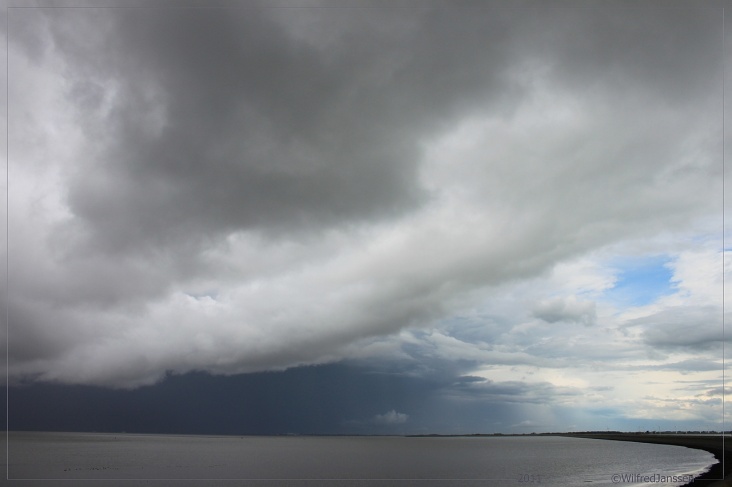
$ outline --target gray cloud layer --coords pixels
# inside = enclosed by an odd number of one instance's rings
[[[408,327],[427,327],[461,312],[462,298],[474,291],[544,275],[559,263],[614,243],[690,230],[718,209],[720,56],[717,11],[706,9],[281,9],[23,9],[10,12],[11,187],[11,375],[125,387],[154,382],[168,370],[232,373],[326,362],[354,356],[360,339],[394,334]],[[533,302],[534,317],[553,324],[572,322],[597,325],[597,310],[593,301],[564,297]],[[648,346],[664,348],[689,342],[667,327],[648,327],[642,338]]]

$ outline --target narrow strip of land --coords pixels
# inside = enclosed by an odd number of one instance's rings
[[[724,442],[721,435],[717,436],[705,435],[686,435],[621,433],[599,434],[562,434],[564,436],[622,441],[629,441],[673,445],[699,449],[712,453],[718,461],[710,470],[687,485],[693,487],[711,486],[715,487],[732,486],[732,437],[725,437]],[[725,464],[723,470],[723,460]],[[723,471],[725,476],[723,480]]]

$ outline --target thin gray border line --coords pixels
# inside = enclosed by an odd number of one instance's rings
[[[126,478],[12,478],[7,480],[20,481],[128,481],[147,481],[149,480],[158,481],[245,481],[267,482],[272,481],[311,481],[315,482],[326,481],[381,481],[385,482],[398,481],[496,481],[518,481],[518,478],[413,478],[306,478],[249,478],[245,479],[235,478],[174,478],[154,478],[150,479]],[[719,479],[709,479],[712,480],[721,480]]]
[[[725,8],[722,6],[722,135],[722,236],[722,400],[722,479],[725,475],[725,391],[725,229],[725,128],[725,107],[726,57],[725,34]]]
[[[10,10],[6,4],[5,13],[6,21],[5,25],[6,31],[6,217],[5,221],[6,229],[6,274],[5,279],[6,289],[5,296],[6,304],[5,302],[6,345],[5,349],[6,359],[6,434],[6,480],[9,480],[9,300],[9,292],[10,288],[9,281],[9,164],[9,106],[10,102],[9,97],[9,14]]]
[[[494,6],[422,5],[400,6],[390,5],[374,6],[320,5],[289,6],[261,5],[252,6],[230,5],[226,6],[212,5],[176,5],[172,3],[166,6],[148,5],[141,6],[131,5],[101,5],[97,6],[81,5],[77,6],[37,5],[29,6],[23,5],[5,6],[9,9],[144,9],[161,10],[176,9],[189,10],[193,9],[210,10],[272,10],[287,9],[364,10],[411,10],[418,9],[441,10],[495,10],[499,9],[522,10],[564,10],[568,9],[587,10],[594,10],[599,7],[571,6],[547,6],[539,3],[537,7],[507,6]],[[691,2],[689,6],[663,6],[662,8],[668,10],[693,10],[700,9],[715,10],[719,7],[701,6],[694,6]],[[628,9],[645,10],[651,10],[655,7],[648,7],[628,5],[621,7],[604,6],[610,10],[624,10]]]
[[[6,468],[6,480],[11,480],[9,476],[9,305],[9,164],[9,13],[11,9],[43,9],[47,8],[58,9],[89,9],[93,8],[116,9],[129,9],[168,8],[170,7],[137,6],[15,6],[5,5],[6,47],[6,216],[5,220],[6,228],[6,308],[5,312],[6,332]],[[722,6],[722,278],[722,398],[722,481],[725,476],[725,300],[725,201],[725,83],[726,79],[725,8]],[[344,479],[244,479],[230,478],[192,479],[163,478],[159,479],[141,479],[158,481],[177,480],[209,480],[232,481],[241,480],[264,481],[341,481],[345,480],[358,481],[412,481],[416,480],[433,481],[441,480],[482,481],[489,480],[510,481],[516,479],[491,479],[487,478],[463,479],[441,479],[423,478],[383,479],[379,478],[369,479],[354,478]],[[383,7],[343,6],[270,6],[265,8],[308,9],[312,8],[339,9],[345,8],[356,9],[385,8]],[[495,7],[472,7],[479,10],[500,8],[530,10],[538,7]],[[81,479],[77,478],[67,479],[56,478],[42,479],[19,479],[12,480],[100,480],[102,479]],[[208,9],[217,7],[179,6],[184,9]],[[416,5],[405,7],[386,7],[386,8],[405,9],[420,8]],[[137,478],[131,479],[103,479],[116,481],[133,480],[142,480]],[[581,9],[589,9],[595,7],[573,7]],[[244,8],[261,8],[257,6]],[[687,7],[677,7],[682,10]]]

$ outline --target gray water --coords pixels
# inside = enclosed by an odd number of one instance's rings
[[[58,485],[106,486],[173,485],[200,486],[387,486],[464,486],[481,485],[510,486],[523,485],[568,486],[652,485],[679,486],[691,480],[663,483],[613,482],[613,474],[666,475],[698,475],[717,461],[709,452],[674,446],[562,437],[249,437],[66,433],[11,433],[8,442],[8,475],[13,485],[50,487]]]

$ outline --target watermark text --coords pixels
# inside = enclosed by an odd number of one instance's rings
[[[638,483],[642,482],[647,483],[656,483],[660,484],[681,482],[688,483],[694,481],[694,476],[689,474],[677,475],[666,475],[657,473],[653,474],[625,473],[619,473],[611,475],[611,480],[614,484],[627,483]]]

